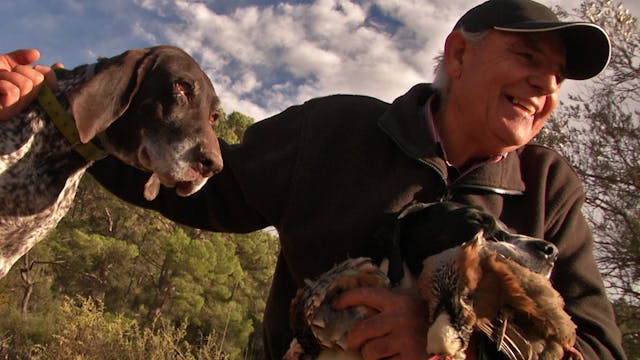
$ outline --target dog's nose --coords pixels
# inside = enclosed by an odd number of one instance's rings
[[[536,240],[532,242],[532,246],[547,259],[554,261],[558,258],[558,251],[557,247],[553,244],[547,241],[543,240]]]
[[[219,173],[222,169],[222,160],[221,156],[219,152],[215,151],[204,145],[200,145],[196,150],[195,159],[195,168],[202,176],[207,177],[213,176],[214,174]]]

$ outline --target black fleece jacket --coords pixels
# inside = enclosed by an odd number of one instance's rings
[[[347,257],[368,256],[378,259],[386,254],[373,234],[411,201],[429,202],[447,200],[478,205],[502,220],[506,225],[523,234],[544,238],[557,244],[560,254],[551,280],[566,302],[566,310],[578,326],[576,347],[588,359],[624,359],[620,335],[593,256],[593,236],[581,212],[585,197],[582,184],[566,160],[549,148],[528,144],[499,162],[484,165],[453,181],[448,181],[447,167],[438,154],[422,110],[426,101],[434,92],[429,84],[419,84],[390,104],[365,96],[337,95],[312,100],[252,125],[239,145],[221,144],[225,169],[209,181],[201,191],[187,198],[177,197],[171,189],[163,189],[155,201],[147,202],[142,195],[143,185],[149,176],[110,158],[97,163],[89,170],[106,188],[128,201],[157,211],[178,222],[202,229],[225,232],[250,232],[272,225],[279,231],[281,248],[264,318],[266,348],[271,358],[280,359],[292,340],[288,326],[288,305],[305,278],[313,278]]]

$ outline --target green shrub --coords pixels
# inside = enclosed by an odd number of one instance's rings
[[[62,306],[63,317],[60,331],[53,336],[53,340],[47,344],[34,346],[31,350],[31,358],[36,359],[74,359],[93,360],[152,359],[156,360],[169,359],[187,359],[220,360],[229,358],[220,351],[215,336],[210,336],[204,339],[197,345],[192,345],[185,341],[186,325],[176,327],[166,322],[161,322],[152,328],[141,328],[136,320],[128,319],[124,315],[104,313],[104,303],[93,299],[79,297],[75,299],[66,299]]]

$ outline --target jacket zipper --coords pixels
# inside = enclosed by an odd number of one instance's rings
[[[427,161],[417,158],[416,160],[430,168],[438,174],[444,186],[444,191],[438,202],[445,202],[451,200],[456,190],[464,189],[477,190],[494,193],[500,195],[522,195],[523,191],[511,190],[489,186],[477,185],[471,185],[458,182],[461,178],[450,184],[447,181],[442,171],[435,165]]]
[[[396,139],[395,136],[384,127],[380,125],[380,127],[389,137],[406,155],[433,170],[438,174],[444,185],[444,192],[440,198],[440,202],[450,201],[454,195],[452,190],[465,188],[470,189],[481,190],[501,195],[522,195],[524,192],[518,191],[479,185],[468,185],[460,184],[456,185],[457,180],[450,184],[447,181],[442,171],[435,165],[421,158],[416,156],[403,147],[401,142]]]

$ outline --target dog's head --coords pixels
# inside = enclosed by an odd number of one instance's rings
[[[148,199],[156,196],[160,183],[168,187],[175,187],[178,195],[187,196],[199,190],[209,177],[222,170],[222,159],[218,141],[211,125],[218,116],[219,100],[208,77],[188,54],[177,48],[169,46],[159,46],[151,48],[128,51],[116,57],[103,59],[96,64],[94,76],[84,85],[67,95],[81,140],[86,143],[98,135],[100,144],[109,152],[129,164],[153,173],[145,193]]]
[[[411,272],[416,275],[421,273],[423,260],[430,256],[437,254],[451,248],[474,241],[481,233],[481,238],[487,241],[483,246],[483,251],[492,252],[500,256],[510,259],[539,274],[549,275],[558,254],[557,249],[551,242],[514,233],[493,216],[475,207],[448,202],[429,204],[416,204],[409,207],[400,215],[396,227],[395,237],[401,249],[403,258],[406,262]]]

